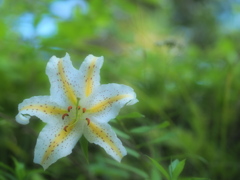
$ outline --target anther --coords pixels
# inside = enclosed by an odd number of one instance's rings
[[[68,126],[65,126],[64,129],[65,132],[67,132],[67,130]]]
[[[84,114],[86,112],[86,108],[84,108],[82,110]]]
[[[70,116],[66,113],[62,115],[62,119],[64,120],[65,116]]]
[[[88,118],[86,118],[88,125],[90,124],[90,119]]]
[[[69,113],[72,108],[72,106],[70,106],[68,107],[68,111]]]

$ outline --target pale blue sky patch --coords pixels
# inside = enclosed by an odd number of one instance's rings
[[[38,26],[34,27],[34,21],[35,17],[34,14],[30,13],[26,13],[19,17],[18,23],[15,28],[16,28],[25,40],[27,39],[31,39],[37,36],[46,37],[50,36],[56,33],[57,29],[56,22],[54,19],[47,15],[44,15],[37,25]]]
[[[23,38],[24,39],[30,39],[35,36],[35,30],[33,25],[34,19],[34,15],[31,13],[25,13],[21,16],[20,17],[18,23],[15,28],[19,31]]]
[[[217,18],[220,23],[221,27],[220,31],[228,33],[234,31],[238,31],[240,27],[240,10],[239,12],[240,6],[240,0],[232,0],[231,3],[227,2],[228,1],[224,2],[224,1],[222,2],[221,11],[218,15]]]
[[[50,10],[54,15],[59,17],[63,19],[67,19],[71,18],[73,10],[73,8],[78,7],[82,10],[82,13],[86,13],[88,12],[88,8],[87,3],[83,0],[71,0],[67,1],[56,1],[51,4],[50,9]]]
[[[49,37],[57,33],[57,19],[53,18],[56,17],[56,16],[63,20],[69,19],[72,17],[73,13],[72,13],[75,7],[79,7],[81,9],[82,13],[86,13],[88,12],[88,8],[87,3],[83,0],[70,0],[68,1],[55,1],[51,3],[49,11],[49,14],[43,15],[41,20],[39,22],[36,27],[34,27],[34,23],[35,15],[32,13],[25,13],[20,16],[14,29],[15,30],[19,32],[24,40],[26,40],[34,38],[37,36],[45,37]],[[0,5],[1,3],[4,0],[0,0]]]
[[[0,0],[0,6],[3,4],[4,0]]]
[[[54,35],[57,31],[57,27],[56,22],[52,17],[45,15],[47,16],[44,16],[38,24],[36,28],[36,33],[37,35],[46,37]]]

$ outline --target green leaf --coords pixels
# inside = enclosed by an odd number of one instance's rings
[[[162,123],[157,125],[151,126],[143,126],[131,129],[130,132],[133,133],[138,134],[145,133],[151,130],[156,129],[165,128],[169,126],[171,124],[167,121],[166,121]]]
[[[179,160],[177,159],[172,162],[171,163],[169,166],[169,173],[172,180],[173,172],[174,171],[176,167],[179,162]]]
[[[147,156],[152,162],[157,169],[161,172],[163,176],[169,180],[170,178],[169,174],[168,173],[163,167],[164,166],[162,166],[155,160],[154,159]]]
[[[141,177],[145,179],[149,178],[148,177],[148,174],[141,169],[134,167],[133,166],[122,163],[119,163],[115,161],[107,159],[106,161],[110,164],[115,165],[115,166],[126,170],[136,174]]]
[[[172,180],[177,180],[178,177],[182,171],[185,165],[185,159],[181,161],[180,161],[177,159],[173,161],[169,166],[169,173]]]
[[[188,178],[184,178],[184,180],[212,180],[209,178],[204,178],[194,177],[190,177]]]
[[[170,122],[168,121],[164,121],[164,122],[160,124],[157,126],[155,127],[158,128],[165,128],[169,126],[170,124]]]
[[[173,173],[173,179],[177,179],[179,175],[180,175],[184,168],[185,164],[185,159],[181,161],[177,164],[177,165]]]
[[[165,141],[169,139],[173,136],[175,135],[171,132],[170,132],[168,133],[167,133],[163,136],[161,136],[157,138],[144,142],[138,145],[138,147],[147,146],[154,144],[159,144],[161,142]]]
[[[116,132],[117,136],[118,136],[125,139],[130,139],[130,136],[122,131],[119,130],[113,127],[111,128]]]
[[[88,142],[84,136],[82,136],[80,140],[81,148],[85,158],[87,162],[88,163],[89,163],[88,156]]]
[[[134,128],[129,131],[132,133],[139,134],[147,132],[151,130],[152,129],[154,128],[151,126],[142,126],[140,127]]]
[[[126,148],[128,154],[129,154],[135,157],[135,158],[139,158],[140,156],[140,154],[136,151],[132,149],[128,148]]]
[[[157,168],[151,168],[151,173],[150,171],[151,178],[149,179],[156,180],[162,180],[162,176],[160,172]]]
[[[122,119],[126,119],[128,118],[132,119],[137,118],[141,118],[145,117],[145,116],[138,112],[133,112],[125,115],[121,115],[116,118],[120,120]]]
[[[7,180],[5,179],[10,180],[16,180],[16,178],[11,174],[7,172],[1,171],[0,169],[0,180]]]
[[[10,167],[9,166],[4,164],[5,163],[0,162],[0,167],[1,167],[11,172],[12,173],[15,171]]]
[[[23,163],[19,162],[14,158],[12,158],[14,162],[15,166],[15,172],[17,179],[22,180],[24,180],[26,176],[26,174],[25,167]]]

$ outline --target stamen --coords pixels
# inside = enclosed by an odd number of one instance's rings
[[[82,109],[83,110],[79,111],[81,108],[81,106],[79,104],[80,99],[78,97],[77,99],[77,103],[75,107],[74,105],[75,111],[76,109],[75,114],[76,112],[75,117],[73,120],[71,115],[71,118],[72,120],[68,125],[64,126],[63,130],[66,132],[68,131],[69,127],[73,127],[74,127],[79,120],[81,120],[81,118],[82,114],[86,112],[86,108],[82,108]],[[69,114],[70,112],[73,107],[72,106],[68,106],[67,110],[68,110]],[[65,117],[65,116],[69,116],[70,115],[67,113],[66,113],[62,115],[62,119],[66,118]],[[89,126],[90,122],[90,119],[88,118],[86,118],[87,123]],[[71,131],[72,128],[70,128]]]
[[[68,111],[69,113],[72,108],[72,106],[70,106],[68,107]]]
[[[90,124],[90,119],[88,118],[86,118],[88,125]]]
[[[65,126],[64,129],[65,132],[67,132],[67,130],[68,126]]]
[[[62,115],[62,120],[64,120],[65,116],[69,116],[70,115],[66,113]]]

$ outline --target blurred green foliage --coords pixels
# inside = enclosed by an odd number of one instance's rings
[[[172,178],[177,179],[237,179],[239,175],[239,158],[238,154],[240,149],[239,134],[240,84],[238,80],[240,76],[240,40],[239,31],[240,25],[234,26],[234,17],[240,14],[240,5],[235,1],[218,0],[214,1],[201,0],[197,1],[187,0],[136,0],[132,1],[120,0],[99,0],[85,1],[86,8],[82,8],[75,3],[68,17],[63,17],[64,9],[54,8],[57,13],[53,13],[54,3],[66,3],[66,8],[69,1],[57,1],[44,0],[32,2],[28,0],[17,1],[9,0],[0,0],[0,74],[1,80],[0,95],[0,179],[32,179],[36,180],[49,179],[74,179],[78,180],[91,179],[168,179]],[[14,122],[18,104],[27,98],[38,95],[48,95],[50,86],[45,71],[46,63],[51,56],[63,57],[67,51],[70,55],[75,67],[79,67],[82,61],[88,54],[102,55],[106,58],[101,73],[101,83],[113,82],[126,84],[134,88],[140,102],[133,107],[125,107],[117,118],[111,122],[121,140],[128,151],[128,155],[119,163],[115,162],[99,147],[88,143],[88,153],[84,140],[78,143],[70,156],[61,159],[44,172],[40,166],[33,163],[33,152],[38,134],[44,125],[41,121],[32,120],[30,124],[26,126],[20,125]],[[45,24],[41,28],[53,26],[57,29],[51,33],[46,35],[40,34],[37,30],[45,17],[52,19],[51,24]],[[31,17],[31,23],[26,24],[26,15]]]

